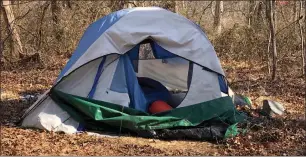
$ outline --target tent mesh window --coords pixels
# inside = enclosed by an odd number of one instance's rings
[[[139,58],[140,60],[155,59],[150,43],[146,43],[144,44],[140,44],[139,53]]]
[[[174,108],[178,106],[184,99],[188,91],[188,82],[190,82],[190,76],[189,72],[190,68],[190,62],[187,60],[180,57],[174,57],[163,59],[156,59],[150,44],[146,43],[140,45],[139,52],[139,60],[133,61],[134,69],[139,80],[143,90],[148,91],[148,87],[156,89],[156,91],[164,91],[166,92],[159,95],[170,95],[166,102]]]

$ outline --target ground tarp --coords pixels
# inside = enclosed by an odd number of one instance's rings
[[[235,127],[237,123],[242,122],[245,117],[235,109],[235,108],[230,97],[223,97],[213,100],[185,107],[177,108],[169,111],[151,115],[151,114],[126,107],[101,101],[94,100],[65,93],[53,89],[50,94],[51,98],[62,108],[70,114],[73,118],[81,123],[86,130],[113,131],[118,132],[119,130],[123,132],[128,131],[136,133],[146,137],[160,136],[155,133],[161,133],[166,137],[170,135],[176,136],[177,133],[181,134],[185,130],[191,132],[186,134],[187,137],[191,136],[198,137],[193,135],[193,132],[199,133],[199,128],[207,129],[201,132],[204,134],[208,131],[210,134],[199,136],[199,139],[215,138],[213,136],[220,138],[226,137],[230,135],[234,135],[238,132]],[[223,127],[216,127],[221,125]],[[146,134],[150,132],[153,134]],[[229,127],[232,130],[228,130]]]

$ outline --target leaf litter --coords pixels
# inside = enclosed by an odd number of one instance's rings
[[[255,110],[248,111],[251,117],[248,121],[246,128],[247,132],[236,137],[221,141],[214,142],[179,140],[166,141],[155,139],[149,139],[134,137],[126,137],[112,138],[95,136],[91,136],[85,133],[70,135],[34,129],[27,129],[16,126],[16,122],[18,122],[23,113],[35,100],[23,101],[19,98],[26,94],[30,95],[41,94],[51,86],[60,70],[63,60],[60,60],[55,66],[44,69],[35,68],[7,70],[1,70],[1,112],[0,118],[2,126],[1,131],[1,150],[0,155],[90,155],[201,155],[306,155],[306,128],[305,121],[302,119],[304,110],[303,101],[305,93],[305,84],[302,78],[291,71],[279,72],[282,77],[277,78],[276,82],[271,82],[260,64],[254,64],[251,68],[248,63],[240,62],[222,62],[225,71],[231,87],[238,93],[249,96],[252,99]],[[283,116],[271,118],[260,116],[256,109],[260,107],[263,99],[268,99],[280,101],[287,110],[286,114]]]

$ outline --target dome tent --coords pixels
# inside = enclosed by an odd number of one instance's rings
[[[194,23],[179,15],[158,7],[145,7],[141,8],[124,9],[110,14],[93,23],[88,27],[69,61],[59,75],[52,88],[43,94],[26,112],[22,118],[21,125],[25,127],[33,127],[42,129],[72,133],[83,130],[108,130],[115,131],[119,130],[137,133],[142,136],[144,131],[147,137],[151,132],[159,132],[179,128],[188,129],[209,124],[210,128],[216,121],[226,125],[226,129],[244,119],[235,109],[231,99],[228,95],[228,87],[225,81],[224,73],[214,49],[204,32]],[[156,80],[169,90],[170,98],[165,98],[167,102],[176,107],[172,110],[152,115],[147,111],[152,100],[152,94],[148,95],[138,81],[140,77]],[[147,44],[151,47],[153,58],[144,58],[139,54],[142,44]],[[164,94],[154,94],[154,100],[158,100],[158,95]],[[156,88],[154,93],[158,93],[160,88]],[[225,131],[223,130],[220,136],[224,136]]]

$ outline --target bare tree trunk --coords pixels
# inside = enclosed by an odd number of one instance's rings
[[[267,8],[269,24],[271,36],[271,40],[273,53],[272,58],[273,62],[272,69],[272,80],[275,80],[276,76],[277,62],[277,50],[276,46],[275,29],[275,17],[274,13],[275,15],[275,10],[274,6],[273,1],[269,0],[267,0]]]
[[[176,12],[177,11],[176,8],[177,10],[176,5],[176,1],[175,0],[171,0],[169,1],[165,1],[161,2],[162,7],[161,5],[161,7],[165,9],[169,10],[173,12]]]
[[[178,9],[178,5],[177,7],[178,4],[179,3],[174,0],[172,0],[172,4],[171,2],[172,6],[172,8],[173,12],[178,13],[179,12]]]
[[[264,25],[268,25],[266,24],[266,20],[265,20],[263,10],[264,12],[264,6],[263,2],[259,2],[258,5],[257,9],[256,7],[256,13],[257,11],[256,16],[256,21],[255,19],[254,24],[256,24],[256,27]],[[266,13],[266,17],[268,15],[267,11]]]
[[[277,19],[275,10],[276,8],[276,0],[271,0],[272,2],[272,9],[271,9],[273,14],[272,18],[273,17],[274,28],[275,33],[277,29],[276,19]]]
[[[127,1],[127,8],[130,8],[137,7],[137,1],[135,0],[133,1]]]
[[[1,65],[0,69],[1,67],[0,72],[0,76],[3,80],[3,77],[1,77],[2,66],[3,68],[4,66],[2,62],[2,56],[3,48],[2,43],[3,45],[2,38],[2,31],[0,30],[0,65]],[[0,121],[0,156],[2,156],[2,130],[1,132],[2,128],[2,121]],[[1,17],[2,12],[4,12],[4,9],[2,8],[3,2],[0,7],[0,19]],[[5,105],[0,105],[0,110],[3,111],[4,111],[4,107],[3,106]],[[1,94],[2,90],[0,86],[0,101],[2,102]],[[2,117],[2,113],[4,112],[0,112],[0,116]],[[0,29],[1,29],[2,28],[0,24]]]
[[[201,15],[198,22],[198,25],[201,26],[202,19],[204,14],[205,14],[205,12],[207,9],[212,7],[212,2],[214,1],[211,1],[204,9],[204,6],[201,12]]]
[[[128,8],[133,8],[133,3],[132,5],[133,2],[128,1]]]
[[[302,74],[305,75],[305,71],[304,66],[305,68],[304,52],[304,40],[303,29],[301,24],[301,20],[299,20],[298,21],[299,31],[300,35],[299,33],[301,40],[301,49],[302,65]],[[301,0],[300,0],[299,4],[300,3],[298,14],[298,18],[300,19],[300,18],[302,15],[302,11],[303,5]]]
[[[11,4],[10,1],[6,0],[4,0],[3,2],[2,0],[3,10],[3,15],[4,19],[7,24],[8,29],[11,35],[11,54],[10,61],[15,61],[19,60],[19,58],[23,52],[23,48],[22,43],[20,39],[19,33],[15,24],[16,21],[14,21],[15,19],[13,11],[10,5]]]
[[[38,29],[38,46],[37,44],[38,49],[41,49],[42,42],[43,32],[42,30],[43,22],[46,12],[49,7],[50,3],[47,2],[43,5],[45,5],[42,10],[43,10],[42,12],[40,21]]]
[[[72,9],[71,0],[64,0],[66,1],[62,1],[63,8],[64,7],[69,7],[67,8]]]
[[[248,20],[247,18],[248,22],[248,27],[251,28],[253,24],[253,17],[256,5],[256,1],[254,0],[250,0],[249,3]]]
[[[283,10],[283,6],[281,6],[280,11],[280,13],[283,19],[286,24],[290,23],[286,17]]]
[[[304,68],[303,66],[304,70],[305,82],[306,84],[306,62],[305,64],[306,60],[306,50],[304,47],[303,61],[302,59],[303,63]],[[306,36],[306,8],[304,8],[304,32]],[[306,102],[306,93],[305,95],[305,104]],[[305,115],[306,113],[306,108],[305,109]],[[306,107],[306,103],[305,106]]]
[[[56,24],[55,26],[54,24],[55,28],[58,23],[59,18],[58,17],[58,13],[59,9],[57,5],[57,0],[51,0],[51,5],[52,19],[55,25]]]
[[[304,73],[305,71],[304,76],[304,80],[305,92],[306,90],[306,84],[305,86],[306,82],[306,63],[305,65],[306,57],[306,49],[304,48],[303,62],[304,68],[303,66],[304,70]],[[306,94],[304,94],[304,119],[306,123]],[[304,32],[306,36],[306,8],[304,8],[304,30],[305,28]]]
[[[293,3],[293,15],[291,17],[291,21],[295,21],[297,18],[297,11],[296,7],[297,9],[296,2],[297,1],[293,1],[294,5]]]
[[[2,35],[2,31],[0,30],[0,65],[2,61],[2,57],[3,53],[2,54],[3,50],[3,46]],[[1,12],[4,12],[4,10],[0,5],[0,19],[2,14],[4,15],[5,14]],[[0,29],[4,29],[1,27],[1,26],[0,24]],[[0,140],[0,146],[1,144],[1,138]],[[1,126],[1,121],[0,123],[0,128]],[[1,77],[1,73],[0,71],[0,75]],[[0,99],[1,101],[1,96]],[[2,64],[1,66],[3,66]],[[1,94],[1,90],[0,92]],[[1,127],[0,129],[1,131]]]
[[[51,8],[52,16],[53,26],[53,30],[55,34],[55,38],[59,41],[61,40],[62,33],[61,32],[60,20],[59,16],[60,12],[60,9],[57,3],[57,0],[51,0]]]
[[[271,72],[270,57],[270,52],[271,38],[271,31],[269,34],[268,44],[267,53],[267,61],[268,73],[270,76]]]
[[[174,0],[174,7],[175,13],[179,13],[179,1],[176,1]]]
[[[123,9],[124,9],[125,1],[123,0],[113,0],[115,1],[110,1],[110,7],[112,12],[117,11]]]
[[[214,29],[217,35],[220,35],[222,31],[221,19],[222,19],[223,3],[223,1],[216,1],[215,9],[214,18]]]

